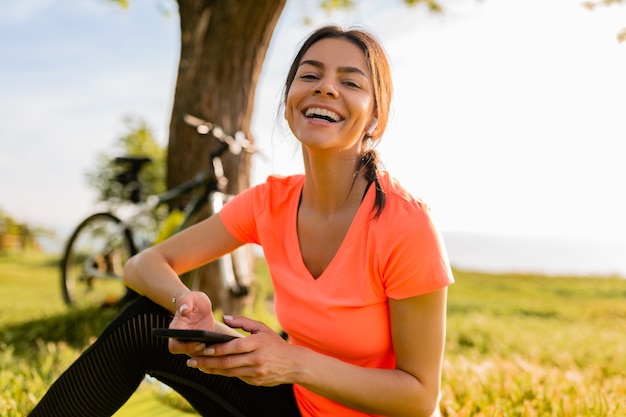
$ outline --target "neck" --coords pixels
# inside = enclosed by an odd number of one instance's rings
[[[336,154],[332,157],[319,156],[312,156],[304,150],[305,181],[302,196],[301,205],[314,210],[321,215],[330,215],[345,208],[351,208],[360,205],[366,184],[362,169],[358,169],[360,156],[356,154],[346,155]]]

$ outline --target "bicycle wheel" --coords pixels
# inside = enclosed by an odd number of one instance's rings
[[[62,290],[65,303],[71,306],[81,307],[100,306],[114,304],[128,296],[135,293],[124,285],[122,281],[123,267],[128,258],[136,253],[130,229],[117,217],[109,213],[97,213],[85,219],[76,229],[68,241],[61,264],[62,274]]]

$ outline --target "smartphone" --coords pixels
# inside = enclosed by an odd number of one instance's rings
[[[175,338],[176,339],[183,342],[201,342],[209,345],[227,342],[237,337],[238,336],[229,335],[205,330],[187,329],[154,328],[152,330],[152,334],[159,337]]]

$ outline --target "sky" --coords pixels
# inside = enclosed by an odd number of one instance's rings
[[[445,13],[434,16],[422,7],[408,8],[399,0],[359,1],[355,10],[328,15],[315,7],[316,0],[288,0],[272,39],[258,87],[252,130],[258,145],[269,158],[254,160],[253,184],[273,173],[287,174],[301,171],[297,144],[276,115],[282,83],[299,43],[315,26],[327,23],[363,26],[381,39],[391,61],[395,88],[390,125],[378,148],[384,165],[410,192],[428,202],[438,226],[444,231],[530,237],[534,236],[611,241],[626,245],[626,169],[623,146],[626,136],[626,44],[617,43],[617,34],[626,24],[626,5],[587,10],[578,0],[441,0]],[[95,208],[95,194],[88,188],[84,176],[100,152],[110,152],[117,138],[127,132],[124,118],[131,115],[147,121],[162,144],[166,144],[179,52],[178,15],[167,15],[173,0],[134,0],[126,11],[103,0],[3,0],[0,4],[0,209],[20,221],[58,231],[62,237]],[[306,17],[314,26],[303,24]]]

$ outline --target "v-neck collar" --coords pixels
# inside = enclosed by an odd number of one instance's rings
[[[337,258],[340,258],[342,253],[346,251],[345,247],[349,245],[360,226],[367,220],[367,216],[371,216],[371,210],[373,206],[375,191],[376,187],[368,186],[364,196],[339,247],[326,267],[319,276],[315,277],[310,271],[304,262],[300,245],[297,228],[299,204],[301,197],[304,184],[304,179],[296,192],[298,198],[294,198],[290,212],[288,222],[289,231],[288,232],[289,240],[288,244],[293,245],[297,248],[298,260],[298,267],[301,271],[307,282],[322,282],[327,275],[332,272],[333,265],[337,263]]]

